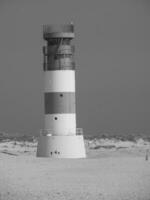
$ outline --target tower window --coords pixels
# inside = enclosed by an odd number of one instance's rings
[[[60,94],[60,97],[63,97],[63,94]]]

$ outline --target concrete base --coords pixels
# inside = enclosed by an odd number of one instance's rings
[[[40,136],[38,140],[37,153],[37,157],[44,157],[61,158],[85,158],[86,156],[84,142],[83,135],[64,136],[52,136],[46,135],[48,136]]]

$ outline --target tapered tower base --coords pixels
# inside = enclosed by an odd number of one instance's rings
[[[84,142],[83,135],[76,135],[70,136],[72,135],[62,136],[52,136],[46,135],[48,136],[40,136],[38,142],[37,153],[37,157],[43,157],[62,158],[85,158],[86,156]]]

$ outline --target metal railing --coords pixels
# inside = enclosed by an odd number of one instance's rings
[[[72,24],[68,24],[64,25],[44,25],[43,28],[43,32],[44,34],[48,33],[63,32],[68,32],[73,33],[74,31],[74,25]]]
[[[57,134],[53,134],[55,133],[50,129],[40,129],[40,136],[48,136],[46,135],[53,136],[51,135],[55,136],[59,136],[59,134],[55,135]],[[81,128],[76,128],[76,133],[75,134],[71,132],[66,135],[67,134],[63,134],[66,136],[79,135],[83,135],[83,129]]]

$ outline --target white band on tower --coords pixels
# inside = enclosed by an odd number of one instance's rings
[[[44,74],[45,78],[44,76],[45,84],[45,92],[75,92],[75,71],[73,70],[54,70],[56,71],[52,70],[54,71],[45,71]]]
[[[46,115],[45,116],[45,129],[48,130],[48,131],[53,133],[53,135],[75,135],[76,133],[76,115],[74,114],[48,114]]]

